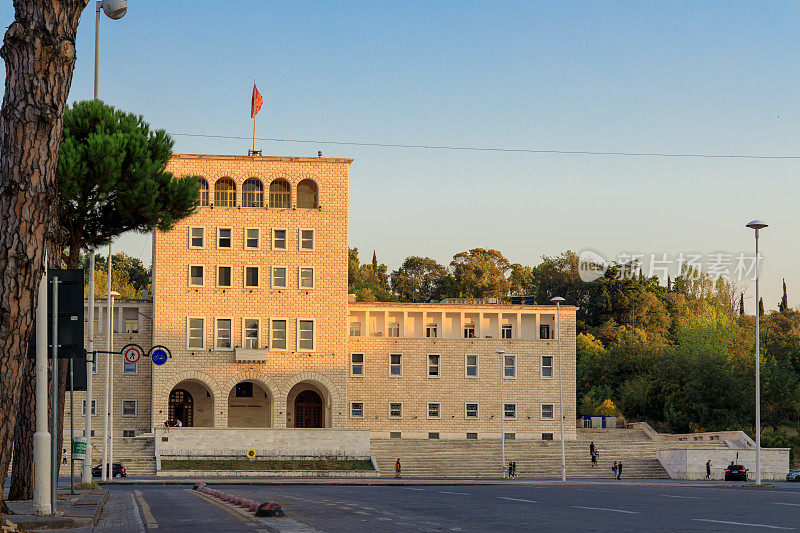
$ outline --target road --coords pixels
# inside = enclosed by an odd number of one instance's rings
[[[219,501],[212,501],[181,486],[124,485],[111,487],[112,492],[139,492],[131,501],[137,501],[142,525],[161,531],[271,531],[299,531],[379,531],[383,533],[415,531],[576,531],[800,531],[800,484],[778,483],[775,488],[759,488],[720,483],[630,482],[572,482],[566,485],[545,482],[501,485],[406,486],[222,485],[215,488],[257,500],[276,500],[284,506],[287,519],[265,519],[267,525],[247,518]]]

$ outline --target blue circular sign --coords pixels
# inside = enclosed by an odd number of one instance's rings
[[[162,365],[166,362],[168,358],[168,354],[164,349],[160,348],[156,348],[151,355],[152,362],[156,365]]]

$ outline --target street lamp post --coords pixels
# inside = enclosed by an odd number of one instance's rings
[[[755,399],[755,414],[756,418],[755,423],[756,459],[756,483],[761,485],[760,452],[761,421],[760,404],[760,336],[759,329],[760,325],[759,276],[759,251],[758,246],[759,230],[769,226],[765,222],[758,220],[753,220],[745,226],[754,229],[755,235],[755,304],[756,308],[755,313]]]
[[[561,459],[562,481],[566,481],[565,445],[564,438],[564,424],[563,401],[563,380],[562,375],[560,321],[560,303],[565,301],[565,299],[557,296],[550,300],[556,304],[557,312],[556,329],[558,362],[559,384],[559,404],[560,426],[561,454]]]
[[[506,466],[505,459],[505,448],[504,417],[504,409],[503,386],[504,377],[503,372],[504,372],[503,357],[506,352],[503,350],[497,350],[496,353],[500,359],[500,404],[501,408],[500,417],[501,433],[500,437],[501,441],[501,471],[504,479],[505,477],[505,470]]]

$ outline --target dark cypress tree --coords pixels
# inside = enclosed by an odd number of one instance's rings
[[[758,310],[759,316],[763,316],[764,314],[763,298],[760,298],[759,301],[759,305]]]
[[[739,312],[740,316],[744,316],[745,315],[745,311],[743,293],[740,294],[739,308]]]
[[[373,252],[372,265],[373,272],[376,272],[377,274],[378,267],[378,263],[375,249]]]
[[[667,285],[667,291],[670,292],[671,292],[672,288],[671,278],[668,274]]]
[[[782,297],[779,304],[779,311],[784,312],[788,310],[788,303],[787,288],[786,283],[784,278],[783,281],[783,292]]]

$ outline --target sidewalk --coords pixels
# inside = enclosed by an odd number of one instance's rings
[[[10,501],[6,502],[11,510],[18,514],[8,515],[3,515],[2,518],[11,521],[21,528],[29,530],[48,529],[69,529],[73,531],[77,528],[84,528],[88,531],[97,524],[102,509],[109,496],[109,492],[105,490],[76,491],[74,495],[70,494],[68,489],[58,488],[57,514],[50,516],[38,516],[33,514],[33,501]]]

